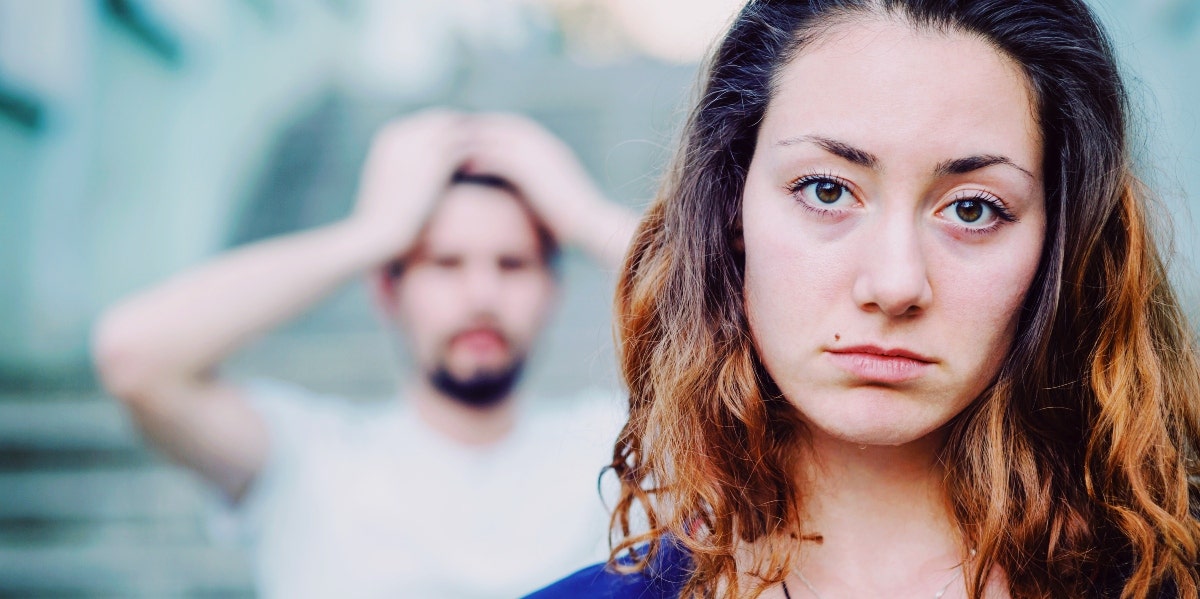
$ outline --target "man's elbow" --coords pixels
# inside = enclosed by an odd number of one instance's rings
[[[120,313],[110,310],[101,316],[93,326],[91,341],[91,354],[93,365],[99,380],[108,393],[136,412],[161,394],[156,390],[163,388],[163,376],[153,351],[137,332],[135,327],[121,318]]]

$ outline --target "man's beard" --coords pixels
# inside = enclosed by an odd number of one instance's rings
[[[466,406],[476,409],[486,409],[496,406],[508,395],[518,381],[523,370],[523,360],[517,359],[501,370],[477,372],[466,378],[457,378],[447,369],[445,364],[440,364],[426,375],[434,388],[446,396]]]

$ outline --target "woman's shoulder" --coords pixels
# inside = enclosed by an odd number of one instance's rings
[[[583,569],[540,590],[529,595],[524,599],[562,599],[569,598],[592,599],[677,599],[691,572],[691,560],[686,550],[670,539],[664,539],[660,544],[659,550],[649,565],[641,571],[626,574],[618,572],[606,563],[597,564]]]

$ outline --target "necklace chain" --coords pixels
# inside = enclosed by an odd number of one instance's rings
[[[803,574],[799,569],[792,570],[798,578],[816,599],[824,599],[822,596],[811,583]],[[951,585],[958,579],[962,572],[960,567],[956,575],[939,590],[934,594],[933,599],[941,599],[948,590]],[[785,580],[782,587],[786,598],[791,599]]]

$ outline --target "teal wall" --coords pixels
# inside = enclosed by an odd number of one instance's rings
[[[213,1],[215,20],[206,31],[191,31],[149,11],[155,3],[136,3],[178,50],[173,54],[159,53],[114,15],[107,2],[87,0],[4,1],[0,1],[0,85],[37,102],[41,123],[31,127],[0,112],[0,266],[5,288],[0,305],[0,386],[87,385],[86,333],[98,309],[117,297],[220,249],[245,187],[277,132],[333,77],[333,61],[353,28],[353,22],[319,2],[292,2],[265,16],[251,1]]]
[[[0,388],[90,386],[86,354],[88,325],[103,305],[240,240],[326,221],[345,211],[369,130],[390,115],[427,103],[446,102],[465,107],[517,109],[536,115],[571,142],[614,198],[635,205],[650,195],[694,73],[694,66],[669,66],[632,55],[605,66],[580,66],[564,54],[560,31],[533,17],[521,45],[501,52],[480,51],[449,33],[423,58],[437,74],[421,76],[407,97],[383,99],[364,96],[347,87],[346,59],[364,26],[355,0],[215,0],[208,2],[69,0],[0,0],[0,87],[33,98],[41,109],[41,125],[29,128],[0,110],[0,369]],[[1200,0],[1097,0],[1096,6],[1112,30],[1142,117],[1137,152],[1148,178],[1161,195],[1165,220],[1175,229],[1175,274],[1191,307],[1200,301],[1200,286],[1194,272],[1200,245],[1200,209]],[[583,318],[604,343],[605,301],[591,297],[608,291],[593,275],[580,274],[584,291],[564,308],[569,318]],[[114,14],[113,5],[130,4],[174,52],[162,52]],[[350,295],[325,321],[369,328],[369,311]],[[322,165],[318,174],[303,166]]]
[[[1158,196],[1157,208],[1164,239],[1173,240],[1172,268],[1187,307],[1195,320],[1200,321],[1200,277],[1196,268],[1200,263],[1200,0],[1095,0],[1094,4],[1109,29],[1124,67],[1135,110],[1135,152],[1143,175]]]

